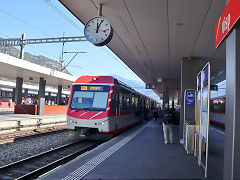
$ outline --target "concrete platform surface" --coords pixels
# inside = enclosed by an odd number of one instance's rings
[[[0,121],[14,120],[29,119],[35,119],[46,118],[61,117],[66,117],[66,115],[64,114],[48,115],[42,115],[44,116],[37,115],[21,114],[16,114],[9,112],[1,112],[0,115]]]
[[[53,115],[46,115],[42,116],[36,115],[20,114],[6,113],[1,112],[0,115],[0,134],[4,134],[12,132],[17,131],[29,130],[38,128],[43,127],[50,127],[52,126],[66,124],[66,115],[61,114]]]
[[[49,180],[58,179],[203,179],[203,172],[197,163],[197,159],[191,155],[187,155],[182,144],[179,143],[178,134],[178,127],[174,127],[174,136],[175,134],[174,144],[169,144],[165,145],[164,143],[162,127],[160,123],[151,120],[150,122],[142,124],[128,131],[90,151],[82,155],[68,163],[57,168],[39,177],[39,179]]]

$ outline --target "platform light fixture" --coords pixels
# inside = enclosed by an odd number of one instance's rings
[[[158,78],[157,81],[159,83],[163,82],[162,81],[162,78]]]

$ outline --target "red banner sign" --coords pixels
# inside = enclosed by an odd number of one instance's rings
[[[239,19],[240,17],[240,0],[230,0],[230,1],[225,9],[218,22],[216,26],[216,48],[218,48],[221,43],[226,37],[228,34],[232,29]]]

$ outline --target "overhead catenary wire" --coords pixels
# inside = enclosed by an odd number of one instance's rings
[[[87,69],[80,66],[70,65],[69,66],[77,68],[82,69],[88,72],[92,75],[94,75],[94,73],[92,71],[88,70]]]
[[[2,9],[0,9],[0,11],[6,14],[16,20],[32,28],[33,29],[34,29],[43,34],[46,36],[47,36],[54,37],[49,34],[45,32],[33,25],[32,25],[29,23],[21,19],[6,11]],[[52,57],[55,57],[53,58],[58,60],[60,58],[58,57],[53,55],[45,51],[38,48],[34,47],[30,45],[27,45],[34,49],[42,52]],[[1,34],[7,38],[9,37],[9,36],[2,33]]]
[[[37,50],[49,55],[50,56],[55,59],[58,59],[59,57],[49,53],[41,49],[35,47],[31,45],[29,45],[27,46],[33,49]]]
[[[0,9],[0,11],[4,13],[18,21],[19,21],[28,26],[46,35],[49,35],[37,27],[32,25],[21,19],[17,17],[6,11],[2,9]]]
[[[81,32],[83,33],[82,29],[75,23],[67,16],[53,4],[52,4],[50,0],[42,0],[45,2],[52,8],[60,15],[70,23],[77,29]]]
[[[36,50],[40,51],[54,58],[58,58],[58,57],[47,52],[41,49],[35,47],[31,45],[28,45],[28,47],[29,47]],[[5,38],[8,38],[10,36],[2,33],[0,33],[0,35],[5,36]]]
[[[60,10],[52,3],[51,2],[50,0],[42,0],[45,2],[51,7],[59,14],[70,23],[81,32],[83,33],[83,30],[75,23]],[[124,65],[118,61],[116,57],[114,57],[105,49],[103,48],[105,47],[100,48],[106,53],[107,53],[107,55],[116,61],[120,66],[126,70],[130,71],[133,74],[138,77],[133,71],[126,66],[127,67],[122,66]]]
[[[41,33],[45,36],[52,37],[50,34],[42,30],[36,26],[35,26],[8,12],[7,11],[0,8],[0,11],[3,13],[24,24]],[[81,32],[83,33],[83,30],[60,10],[49,0],[42,0],[45,2],[60,15],[72,25]],[[106,50],[105,50],[104,47],[101,48],[105,53],[107,55],[112,59],[118,63],[123,69],[128,70],[135,75],[137,75],[131,70],[126,66],[125,68],[124,65],[120,62],[119,62],[118,58],[114,57]],[[46,51],[40,49],[32,46],[29,46],[32,48],[42,52],[48,55],[57,59],[57,61],[59,57],[58,57],[46,52]],[[106,67],[103,67],[101,63],[99,66],[100,67],[106,71]],[[80,49],[71,45],[68,46],[75,48],[74,49],[78,50]],[[91,56],[90,60],[91,59],[95,59],[97,57]],[[7,37],[9,36],[5,35],[3,35]]]

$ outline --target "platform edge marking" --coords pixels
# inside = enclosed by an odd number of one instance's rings
[[[84,164],[82,166],[71,173],[63,178],[62,180],[67,180],[73,177],[73,176],[78,178],[82,178],[86,175],[91,171],[105,160],[122,147],[126,144],[136,136],[147,127],[145,126],[141,128],[138,131],[134,132],[109,148],[101,153]]]

